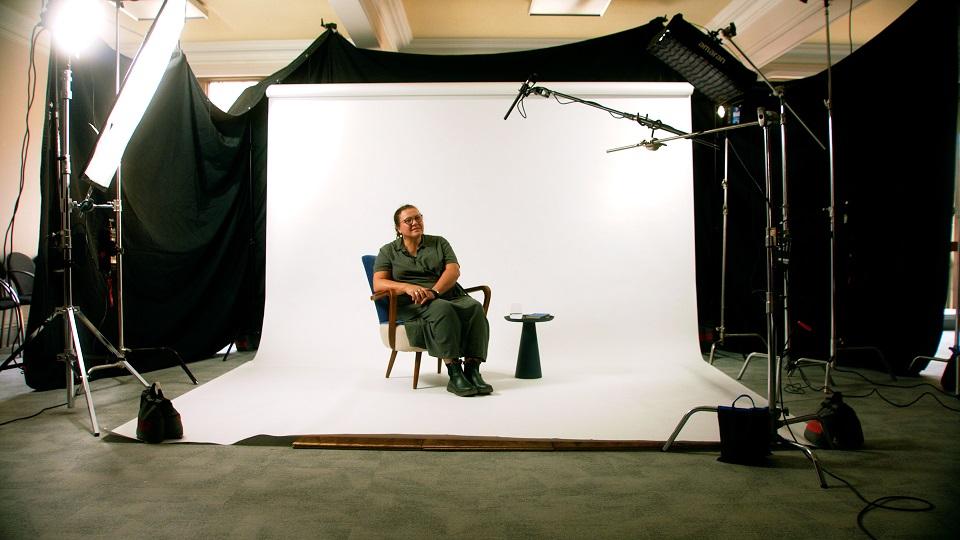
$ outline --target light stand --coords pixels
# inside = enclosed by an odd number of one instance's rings
[[[789,350],[791,343],[790,291],[789,266],[791,239],[789,224],[788,184],[787,161],[787,138],[786,125],[788,113],[792,114],[811,137],[822,149],[827,149],[811,130],[786,102],[782,88],[776,87],[770,81],[733,39],[736,34],[736,26],[732,23],[719,31],[735,49],[749,64],[779,101],[781,150],[781,217],[779,235],[777,260],[782,265],[783,331],[783,341],[784,345],[783,356],[789,366],[793,366]],[[754,352],[747,356],[736,379],[742,378],[753,357],[764,357],[763,353]],[[831,306],[834,305],[832,296],[835,286],[832,285]],[[825,387],[829,377],[829,369],[825,377]],[[831,148],[831,164],[832,162],[832,146]]]
[[[824,10],[826,37],[827,83],[827,98],[823,101],[827,112],[828,128],[828,143],[826,148],[828,155],[829,187],[829,207],[827,208],[829,224],[830,242],[829,270],[830,292],[829,298],[830,312],[830,330],[828,359],[798,358],[795,362],[787,364],[793,367],[801,367],[807,364],[823,365],[825,370],[823,388],[824,393],[830,393],[831,370],[835,369],[839,347],[836,308],[837,304],[836,293],[837,235],[838,237],[835,173],[835,162],[832,95],[832,59],[830,29],[829,0],[824,0]],[[892,379],[895,379],[894,371],[879,348],[869,346],[843,347],[844,351],[861,350],[874,352],[885,366]],[[812,132],[807,128],[808,132],[816,139]],[[822,144],[817,140],[822,149]]]
[[[78,334],[77,318],[91,333],[118,360],[111,366],[125,369],[146,387],[150,386],[137,371],[125,360],[123,356],[97,329],[73,302],[73,292],[72,273],[73,261],[71,213],[80,205],[71,199],[70,191],[72,174],[70,152],[70,102],[72,98],[72,67],[69,53],[60,85],[58,99],[53,105],[53,119],[57,135],[56,144],[59,173],[58,180],[61,226],[58,239],[63,256],[63,305],[59,307],[12,352],[8,360],[16,357],[46,328],[60,316],[64,316],[64,351],[59,357],[65,362],[67,402],[68,409],[73,407],[76,392],[75,377],[79,375],[85,396],[93,435],[98,437],[100,432],[88,379],[88,375]]]
[[[725,345],[727,338],[758,338],[763,344],[766,350],[767,344],[762,335],[755,333],[727,333],[725,316],[726,304],[727,249],[728,231],[728,217],[729,211],[728,200],[729,178],[728,174],[729,168],[729,155],[730,143],[729,138],[724,136],[724,174],[721,184],[723,192],[722,217],[722,236],[721,243],[722,247],[721,266],[720,313],[720,324],[718,328],[718,338],[711,345],[709,356],[709,363],[713,366],[717,348]]]
[[[115,224],[116,282],[117,289],[116,302],[118,338],[118,350],[123,358],[134,351],[126,346],[125,337],[124,283],[123,262],[123,223],[122,219],[123,201],[122,192],[123,180],[122,169],[118,163],[114,176],[115,198],[107,204],[93,204],[91,200],[87,205],[86,209],[107,209],[113,211]],[[114,0],[115,8],[115,88],[116,96],[120,95],[123,80],[120,73],[120,56],[119,19],[122,0]],[[171,353],[194,385],[199,383],[178,353],[171,348],[162,348],[136,349],[140,351],[162,351]],[[90,368],[90,372],[97,370],[119,367],[115,364],[104,364]]]
[[[775,270],[778,262],[783,265],[783,313],[785,323],[784,356],[786,356],[789,344],[789,318],[787,292],[790,283],[787,270],[789,242],[787,224],[788,205],[787,201],[786,136],[784,120],[788,109],[793,112],[779,91],[731,40],[733,44],[780,100],[780,115],[758,108],[758,122],[754,124],[763,127],[764,143],[766,210],[767,215],[765,239],[766,255],[766,287],[765,310],[767,333],[767,351],[768,367],[767,388],[770,428],[769,432],[771,447],[787,446],[799,449],[805,453],[815,466],[822,487],[826,487],[825,479],[815,456],[811,450],[798,442],[785,440],[777,434],[779,427],[807,420],[816,416],[785,419],[786,412],[779,408],[778,403],[783,403],[780,391],[781,369],[781,358],[777,353],[779,346],[776,318],[778,296],[774,290]],[[717,65],[710,69],[701,69],[714,55],[703,58],[697,50],[704,49],[716,52],[715,43],[710,39],[688,30],[687,45],[680,47],[684,54],[672,55],[658,51],[658,56],[681,73],[687,72],[699,80],[709,83],[711,74],[722,74],[723,70]],[[774,123],[779,124],[781,129],[782,203],[781,229],[774,226],[773,212],[772,153],[770,138],[770,126]],[[699,411],[717,411],[715,407],[697,407],[686,414],[664,446],[663,451],[668,450],[690,416]],[[633,146],[658,147],[669,139],[653,139]],[[732,22],[727,28],[719,32],[730,38],[737,32]],[[752,356],[763,356],[763,353],[752,353],[745,360],[738,379],[742,376]],[[810,130],[802,121],[809,134],[823,147]],[[726,129],[702,131],[700,135]],[[730,91],[731,95],[736,95],[735,89]],[[712,33],[710,37],[715,38],[717,33]],[[749,124],[731,127],[745,127]]]
[[[771,124],[780,123],[779,115],[759,108],[757,122],[729,126],[680,136],[653,140],[660,145],[670,140],[691,138],[717,132],[754,126],[759,126],[763,129],[766,201],[765,205],[766,223],[765,241],[766,261],[766,278],[765,311],[767,335],[766,339],[768,364],[767,397],[769,412],[770,448],[788,447],[801,450],[813,463],[822,488],[826,488],[827,484],[818,460],[811,449],[797,442],[784,439],[777,432],[780,427],[809,420],[818,417],[814,415],[781,420],[780,397],[780,357],[777,353],[777,295],[774,289],[778,244],[777,229],[774,225],[773,204],[771,198],[773,181],[771,133]],[[711,411],[718,412],[716,407],[701,406],[693,408],[685,414],[663,447],[662,451],[668,451],[690,417],[697,412]],[[645,141],[638,144],[609,150],[616,151],[638,147],[649,147],[651,141]]]
[[[765,237],[767,270],[766,317],[767,336],[768,380],[769,431],[771,447],[788,447],[801,450],[813,463],[822,488],[827,488],[826,481],[818,461],[811,449],[797,442],[784,439],[777,434],[778,427],[814,419],[817,415],[780,420],[781,412],[777,405],[779,401],[780,358],[776,353],[777,341],[775,316],[776,296],[773,289],[777,244],[777,230],[773,225],[773,206],[770,200],[772,189],[772,172],[770,132],[771,124],[780,122],[779,115],[758,108],[758,120],[754,122],[729,126],[693,133],[686,133],[645,117],[625,113],[589,101],[541,87],[532,86],[528,79],[521,87],[518,95],[507,114],[527,96],[532,93],[545,97],[560,97],[601,109],[617,117],[633,120],[653,130],[662,129],[677,135],[660,139],[654,137],[636,144],[609,149],[607,153],[640,147],[654,151],[662,147],[666,142],[681,139],[688,139],[715,147],[712,143],[698,140],[704,135],[755,126],[763,127],[764,134],[765,175],[766,183],[766,219],[767,231]],[[696,407],[685,415],[663,447],[663,451],[667,451],[691,415],[701,411],[717,411],[717,407]]]

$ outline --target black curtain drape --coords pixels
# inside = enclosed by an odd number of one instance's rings
[[[126,330],[128,347],[171,347],[188,361],[207,357],[239,335],[255,334],[262,324],[264,295],[267,117],[266,89],[270,84],[396,82],[520,81],[535,73],[544,81],[679,81],[678,75],[644,51],[662,24],[658,20],[632,30],[561,47],[513,53],[458,56],[415,55],[357,49],[334,31],[325,32],[289,65],[245,92],[227,114],[215,109],[203,95],[182,54],[175,55],[156,97],[126,152],[123,162]],[[920,0],[894,25],[834,68],[837,181],[844,205],[842,242],[841,326],[850,343],[874,343],[898,363],[905,354],[932,354],[939,331],[945,293],[956,124],[956,7]],[[827,183],[825,155],[791,124],[788,134],[791,208],[794,324],[811,329],[790,344],[795,350],[818,354],[825,344],[823,330],[829,311],[823,275],[829,236],[823,211]],[[755,184],[764,180],[759,130],[744,129],[730,134],[741,162],[730,163],[731,249],[727,290],[727,329],[763,333],[763,195]],[[722,154],[703,145],[694,145],[698,294],[701,326],[708,330],[719,323],[720,242]],[[74,217],[74,262],[75,302],[110,340],[117,338],[111,286],[108,215],[95,212]],[[71,151],[75,173],[83,170],[96,138],[89,126],[100,126],[113,100],[113,53],[107,47],[75,65]],[[36,329],[62,301],[62,287],[53,235],[59,228],[56,157],[52,122],[46,123],[41,178],[43,205],[36,290],[28,329]],[[28,384],[36,389],[63,385],[61,329],[58,324],[28,348],[24,366]],[[787,86],[788,100],[825,140],[825,85],[822,75]],[[696,91],[691,104],[695,131],[716,126],[713,105]],[[911,106],[910,143],[906,143],[904,115],[882,114],[890,103],[926,103],[928,115]],[[171,365],[173,359],[150,355],[130,358],[140,371]],[[59,69],[52,61],[47,98],[54,99]],[[103,350],[84,336],[84,353],[102,356]],[[73,197],[82,198],[88,188],[75,179]],[[751,100],[769,106],[761,88]],[[109,201],[113,194],[97,192],[97,200]],[[891,149],[888,140],[899,137],[904,142]]]
[[[177,358],[167,352],[146,349],[171,348],[190,360],[210,356],[228,343],[248,311],[256,309],[244,285],[261,280],[263,258],[251,247],[254,230],[249,162],[250,128],[247,119],[220,112],[208,102],[181,52],[173,56],[154,99],[129,144],[122,163],[125,330],[125,346],[134,350],[128,357],[135,368],[144,371],[174,364]],[[73,304],[117,347],[116,272],[111,264],[113,211],[97,210],[82,214],[73,211]],[[70,126],[73,181],[70,187],[73,200],[81,201],[91,188],[80,178],[96,142],[94,127],[102,125],[114,100],[114,53],[104,45],[95,53],[75,62]],[[57,306],[64,305],[63,260],[58,231],[61,227],[55,128],[50,120],[45,127],[41,180],[42,190],[42,218],[34,299],[27,331],[35,331]],[[64,385],[64,366],[56,357],[63,349],[62,325],[56,319],[26,348],[24,369],[27,383],[38,390]],[[105,348],[83,329],[79,330],[87,367],[111,360]],[[58,58],[51,62],[49,80],[57,82],[64,62]],[[109,193],[91,192],[100,204],[115,199],[115,181]],[[59,90],[54,83],[48,87],[48,101],[53,102]]]
[[[949,272],[950,236],[957,142],[958,4],[920,0],[875,38],[832,68],[836,219],[836,332],[839,363],[906,373],[914,356],[935,354],[941,335]],[[827,71],[783,86],[785,98],[800,119],[787,117],[787,165],[789,235],[790,319],[788,356],[828,359],[831,339],[829,189],[828,153],[802,128],[799,119],[808,125],[822,144],[827,145]],[[755,184],[764,184],[761,131],[745,129],[728,133],[735,149],[729,168],[729,230],[726,331],[766,334],[763,309],[764,273],[764,196]],[[698,288],[701,323],[708,329],[719,325],[722,157],[695,147]],[[742,113],[745,121],[755,120],[756,105],[779,110],[779,102],[762,89],[749,97]],[[781,201],[779,126],[774,139],[774,205]],[[731,350],[764,350],[755,338],[729,342]],[[700,121],[717,122],[705,115]],[[927,364],[917,363],[914,373]]]

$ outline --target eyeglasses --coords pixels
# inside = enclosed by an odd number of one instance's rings
[[[401,221],[408,226],[412,225],[414,222],[421,223],[423,222],[423,214],[417,214],[417,215],[406,218]]]

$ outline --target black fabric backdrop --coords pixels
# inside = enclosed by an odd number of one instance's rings
[[[169,355],[136,353],[139,348],[170,347],[189,361],[208,357],[237,337],[257,334],[262,323],[264,295],[267,112],[266,87],[271,84],[385,82],[522,81],[535,72],[547,87],[550,81],[678,81],[682,78],[644,51],[662,24],[652,23],[606,37],[549,49],[489,55],[433,56],[358,50],[334,31],[325,32],[291,64],[245,92],[227,114],[218,110],[205,98],[182,53],[174,55],[158,93],[125,153],[123,165],[123,211],[125,333],[130,360],[141,372],[173,364]],[[956,127],[957,7],[920,0],[897,23],[834,68],[834,107],[838,200],[846,201],[840,238],[840,328],[848,343],[878,346],[900,371],[914,354],[932,354],[938,341],[946,289]],[[788,126],[794,317],[813,330],[796,333],[791,347],[799,354],[824,354],[829,336],[827,190],[827,157],[792,123]],[[731,207],[726,319],[728,331],[763,333],[763,196],[749,176],[763,184],[760,130],[746,128],[730,134],[745,167],[730,164]],[[698,295],[701,327],[708,330],[719,323],[722,153],[694,144]],[[74,218],[74,302],[114,344],[117,336],[106,213],[97,211]],[[28,329],[34,331],[62,302],[62,258],[50,239],[59,228],[56,150],[53,125],[46,125],[41,171],[42,209],[36,289]],[[71,147],[75,177],[84,169],[96,139],[89,125],[101,126],[113,100],[113,52],[106,47],[74,64]],[[62,331],[58,322],[42,332],[25,353],[26,383],[37,389],[63,386]],[[787,86],[787,99],[819,136],[826,140],[825,77],[821,75]],[[695,131],[716,126],[712,105],[696,91],[692,104]],[[103,361],[104,349],[81,332],[88,363]],[[56,96],[60,67],[51,62],[47,101]],[[76,179],[71,187],[74,198],[82,198],[88,187]],[[759,85],[751,104],[768,101]],[[112,193],[94,193],[99,201],[112,200]],[[638,140],[648,133],[638,128]]]

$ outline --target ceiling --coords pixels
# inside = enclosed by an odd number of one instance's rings
[[[576,16],[529,16],[530,0],[285,0],[267,3],[262,0],[190,0],[207,12],[207,19],[187,20],[180,43],[198,77],[262,77],[286,65],[324,30],[323,23],[336,22],[339,31],[360,47],[433,54],[461,54],[511,51],[544,47],[602,36],[645,24],[654,18],[682,13],[686,20],[708,29],[718,29],[734,22],[737,27],[736,45],[771,79],[799,78],[821,71],[826,65],[825,2],[829,7],[831,53],[835,62],[873,37],[910,6],[915,0],[843,0],[836,2],[793,0],[612,0],[602,17]],[[133,54],[149,28],[149,21],[136,22],[120,14],[120,46],[124,54]],[[5,6],[35,22],[41,0],[0,0],[0,7]],[[104,38],[111,44],[116,40],[112,19]]]

